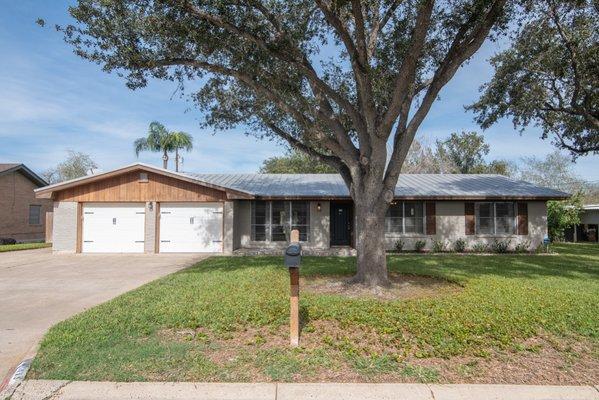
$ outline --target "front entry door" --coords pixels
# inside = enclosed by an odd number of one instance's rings
[[[332,202],[330,206],[330,213],[331,227],[330,231],[331,235],[331,246],[338,246],[351,245],[352,223],[352,203],[334,203]]]

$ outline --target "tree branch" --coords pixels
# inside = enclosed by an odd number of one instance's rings
[[[405,58],[394,82],[390,104],[381,121],[379,130],[385,137],[389,136],[392,127],[398,116],[401,107],[408,94],[409,85],[413,82],[420,56],[423,49],[427,32],[430,24],[432,12],[434,5],[434,0],[426,0],[422,5],[418,13],[413,33],[410,42],[410,46]]]

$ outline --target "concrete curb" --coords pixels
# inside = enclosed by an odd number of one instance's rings
[[[599,400],[599,392],[594,386],[543,386],[521,385],[454,385],[401,384],[323,383],[209,383],[136,382],[128,383],[104,382],[80,382],[41,380],[25,380],[13,393],[11,400],[35,400],[42,399],[65,400],[102,400],[106,399],[131,400],[189,400],[193,399],[212,400],[296,400],[304,399],[321,400],[443,400]]]

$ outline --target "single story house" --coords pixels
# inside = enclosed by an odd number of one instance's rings
[[[354,245],[355,231],[353,204],[343,180],[337,174],[207,174],[179,173],[140,163],[106,172],[36,189],[37,197],[54,200],[53,248],[57,251],[82,252],[134,252],[143,253],[192,252],[213,252],[229,254],[238,249],[280,249],[285,245],[287,228],[298,229],[307,253],[334,248],[350,248]],[[401,175],[395,191],[395,198],[386,218],[386,246],[391,250],[398,240],[404,240],[406,250],[412,248],[416,240],[426,240],[429,248],[433,239],[451,242],[461,237],[470,244],[480,241],[491,243],[494,239],[510,240],[513,245],[522,242],[534,247],[539,245],[547,234],[546,200],[566,199],[569,194],[496,175]]]
[[[580,224],[578,224],[565,230],[565,240],[571,242],[599,242],[599,204],[587,204],[589,205],[584,205],[580,217]]]
[[[48,184],[45,180],[23,164],[13,163],[0,163],[0,239],[12,239],[18,242],[43,241],[45,236],[46,212],[52,211],[52,200],[36,198],[34,190]]]

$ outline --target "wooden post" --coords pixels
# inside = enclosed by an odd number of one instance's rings
[[[299,268],[295,267],[296,268],[289,268],[290,276],[290,343],[293,348],[299,346],[299,276]],[[292,230],[290,236],[291,242],[299,242],[299,230]]]

